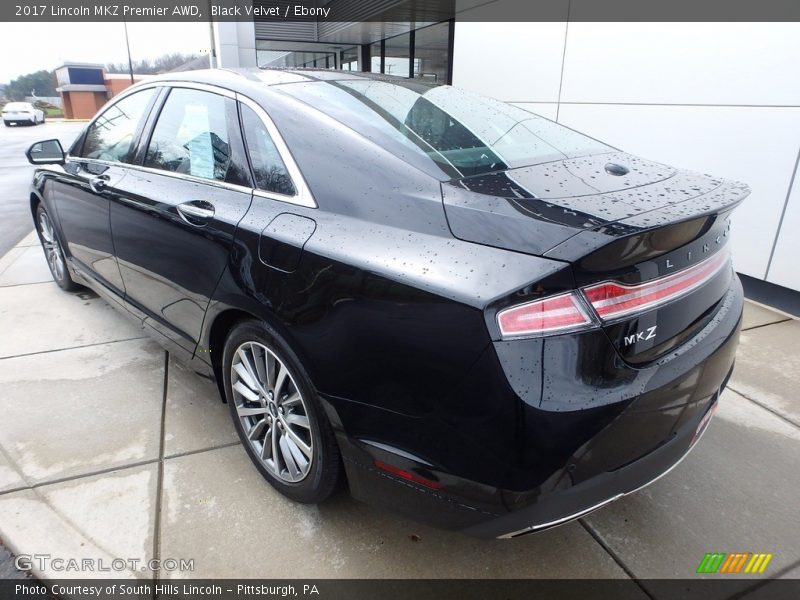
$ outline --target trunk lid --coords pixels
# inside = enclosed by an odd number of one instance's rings
[[[455,180],[442,185],[445,211],[453,235],[462,240],[550,258],[571,264],[576,289],[611,281],[631,288],[695,268],[720,252],[728,252],[731,211],[750,193],[746,185],[677,169],[619,152],[613,152],[568,159]],[[700,330],[712,317],[730,286],[733,275],[729,261],[720,257],[713,262],[718,267],[678,298],[635,314],[605,319],[602,325],[624,359],[633,364],[642,364],[658,359]]]
[[[611,152],[549,162],[453,180],[442,185],[445,212],[453,235],[463,240],[536,255],[545,255],[578,234],[584,233],[576,244],[588,252],[620,237],[710,213],[738,204],[748,193],[746,186],[648,161],[623,152]]]

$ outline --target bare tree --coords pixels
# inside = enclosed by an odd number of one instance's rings
[[[177,68],[191,61],[200,57],[200,55],[194,54],[170,53],[154,59],[133,60],[133,72],[139,74],[155,74],[167,72]],[[127,63],[110,63],[106,65],[106,70],[110,73],[129,73],[129,67]]]

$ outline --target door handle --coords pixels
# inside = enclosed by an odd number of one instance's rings
[[[102,192],[105,188],[109,180],[109,175],[97,175],[99,176],[90,177],[88,181],[89,185],[93,192],[98,193]]]
[[[199,226],[205,225],[210,220],[214,217],[215,213],[214,207],[211,203],[204,201],[191,201],[178,205],[176,208],[185,221],[192,225]]]

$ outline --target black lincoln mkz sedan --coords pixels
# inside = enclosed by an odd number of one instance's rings
[[[573,519],[652,482],[680,461],[703,433],[733,366],[744,300],[729,257],[729,215],[748,193],[748,187],[637,158],[522,109],[451,87],[359,73],[318,70],[215,70],[165,76],[129,88],[103,108],[65,154],[55,140],[36,143],[27,153],[36,170],[29,202],[54,279],[65,291],[88,285],[198,372],[215,379],[247,452],[258,470],[278,491],[299,502],[321,502],[344,480],[354,496],[436,525],[483,537],[514,537]]]

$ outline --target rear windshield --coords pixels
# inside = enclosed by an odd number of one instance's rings
[[[10,102],[5,105],[3,109],[5,111],[16,111],[29,110],[33,107],[29,103],[15,102]]]
[[[284,84],[273,88],[304,102],[333,117],[362,135],[415,164],[421,161],[433,162],[448,178],[457,178],[611,150],[608,146],[561,125],[515,106],[449,86],[431,87],[411,82],[402,84],[362,79]]]

